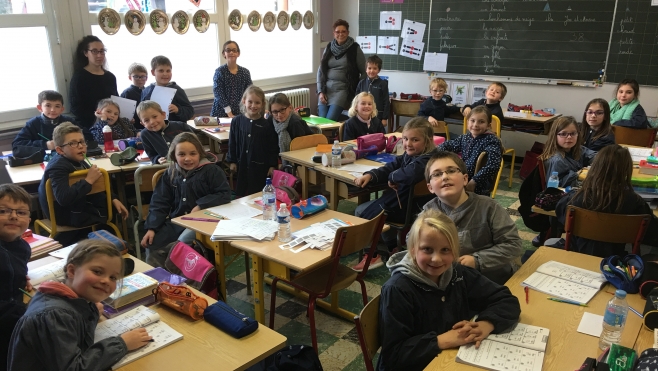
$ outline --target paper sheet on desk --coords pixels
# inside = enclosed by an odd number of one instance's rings
[[[208,211],[218,214],[228,219],[252,218],[252,217],[260,215],[263,213],[261,209],[254,208],[244,204],[237,202],[231,202],[231,203],[215,207],[209,208]]]
[[[73,248],[77,247],[77,243],[49,253],[49,255],[62,259],[67,259],[69,255]]]
[[[137,102],[134,100],[124,98],[112,95],[111,100],[119,106],[120,112],[120,117],[129,119],[133,119]]]
[[[231,235],[245,235],[257,240],[271,239],[278,230],[278,223],[272,220],[267,220],[247,218],[241,218],[243,219],[224,220],[218,223],[212,237]]]
[[[162,110],[166,112],[166,117],[168,120],[169,112],[168,108],[172,101],[176,93],[176,89],[172,88],[165,87],[159,86],[155,86],[152,93],[150,100],[157,102],[161,106]]]
[[[577,329],[578,332],[597,337],[600,337],[602,329],[603,316],[585,312],[581,320]]]
[[[628,150],[632,158],[633,163],[634,162],[638,162],[641,160],[646,160],[652,153],[653,149],[651,148],[641,148],[627,147]]]
[[[338,170],[357,173],[361,173],[361,174],[372,169],[376,167],[374,167],[370,165],[363,165],[352,163],[353,164],[342,165]]]
[[[507,117],[525,118],[526,116],[526,114],[525,113],[517,112],[512,112],[506,111],[505,113],[504,111],[504,116]]]

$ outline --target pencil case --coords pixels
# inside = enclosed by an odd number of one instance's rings
[[[239,312],[231,307],[223,301],[217,301],[217,302],[207,307],[204,313],[204,317],[205,321],[234,337],[239,339],[252,333],[258,329],[258,322],[251,318]]]
[[[644,264],[640,256],[634,254],[630,254],[623,258],[623,259],[616,255],[602,259],[600,266],[601,271],[608,282],[618,289],[623,290],[630,294],[635,294],[639,292],[639,288],[644,270]]]
[[[328,201],[325,197],[321,195],[317,195],[305,200],[300,201],[299,203],[295,204],[291,207],[291,214],[294,218],[299,219],[303,218],[303,217],[317,213],[327,208],[328,206]]]
[[[198,296],[186,286],[178,285],[173,285],[167,282],[162,282],[153,290],[156,300],[160,301],[163,305],[167,306],[196,320],[204,318],[204,311],[207,310],[208,304],[206,299]]]

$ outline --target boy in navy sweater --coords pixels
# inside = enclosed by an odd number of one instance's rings
[[[151,62],[151,72],[156,81],[144,89],[141,96],[141,101],[150,100],[154,88],[157,86],[167,87],[176,89],[175,95],[171,103],[168,107],[169,116],[169,120],[185,122],[191,119],[194,115],[194,110],[184,90],[179,86],[175,82],[171,81],[172,75],[172,65],[169,59],[164,56],[155,56]]]
[[[468,115],[472,108],[479,106],[485,105],[493,115],[499,118],[501,124],[502,124],[504,117],[503,111],[500,103],[506,95],[507,89],[505,85],[499,82],[493,82],[488,86],[486,93],[486,97],[475,102],[471,105],[465,105],[461,111],[465,118]]]
[[[12,143],[12,149],[15,154],[19,146],[37,147],[46,150],[55,150],[55,145],[53,140],[53,132],[56,126],[63,122],[75,122],[72,117],[61,115],[64,110],[63,96],[58,92],[50,90],[46,90],[38,93],[38,103],[37,108],[42,114],[27,121],[26,125],[22,128]]]
[[[356,95],[362,92],[367,92],[373,95],[376,106],[378,109],[378,117],[384,127],[387,127],[387,123],[390,113],[390,101],[389,96],[388,81],[381,79],[378,75],[382,68],[382,59],[376,55],[374,55],[367,58],[366,63],[366,71],[367,77],[359,82],[356,89]]]
[[[422,103],[418,112],[418,116],[422,116],[428,120],[432,126],[438,126],[438,121],[444,121],[445,117],[453,113],[459,112],[459,108],[455,106],[447,106],[445,101],[441,100],[446,93],[448,86],[446,81],[440,78],[435,78],[430,83],[429,87],[431,96]]]
[[[145,100],[138,105],[136,111],[140,118],[145,128],[141,132],[140,136],[142,140],[145,152],[149,157],[153,164],[164,164],[167,160],[167,156],[170,145],[175,136],[183,132],[193,132],[186,123],[167,120],[165,120],[166,115],[157,102]]]
[[[132,85],[123,91],[120,96],[124,98],[134,100],[138,105],[141,101],[141,95],[148,77],[148,73],[145,66],[139,63],[134,63],[129,66],[128,75],[129,80],[132,82]],[[133,124],[137,130],[145,129],[144,128],[136,112],[134,113]]]

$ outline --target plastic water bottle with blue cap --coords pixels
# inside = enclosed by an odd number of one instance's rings
[[[272,186],[272,182],[271,178],[266,178],[266,184],[262,192],[263,216],[263,220],[276,220],[276,196],[274,187]]]
[[[559,183],[558,172],[552,172],[547,183],[547,188],[557,188],[559,187]]]
[[[608,303],[603,318],[603,328],[599,342],[599,347],[602,351],[609,347],[613,343],[619,344],[628,314],[629,306],[625,298],[627,294],[624,290],[616,290],[615,295]]]

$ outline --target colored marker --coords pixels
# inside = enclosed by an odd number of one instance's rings
[[[644,318],[644,316],[639,312],[633,308],[629,306],[629,310],[630,310],[641,318]]]
[[[50,139],[40,133],[38,133],[39,136],[48,141],[50,141]]]
[[[580,306],[585,307],[587,307],[587,304],[583,304],[576,302],[566,300],[555,298],[553,298],[549,297],[548,300],[564,303]]]
[[[19,288],[19,290],[29,297],[32,298],[32,295],[27,292],[26,290]]]
[[[85,159],[91,168],[92,165],[88,158],[87,157],[85,152],[84,157]]]
[[[214,222],[216,223],[220,221],[220,220],[205,218],[186,217],[183,217],[180,219],[185,220],[195,221],[210,222]]]
[[[219,219],[224,220],[228,219],[223,216],[209,211],[205,211],[204,214],[207,215],[218,218]]]

